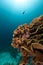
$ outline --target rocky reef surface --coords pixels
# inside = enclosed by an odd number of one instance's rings
[[[17,48],[20,52],[22,56],[22,57],[21,61],[19,65],[27,65],[29,61],[29,57],[32,57],[32,61],[33,65],[43,65],[43,15],[41,16],[40,16],[34,19],[30,24],[26,24],[18,26],[18,28],[14,30],[13,35],[12,41],[11,45],[15,48]]]

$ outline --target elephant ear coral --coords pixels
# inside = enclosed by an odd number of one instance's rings
[[[15,30],[14,31],[11,45],[15,48],[19,49],[21,54],[22,54],[22,60],[20,64],[18,65],[26,65],[28,63],[29,59],[30,56],[34,56],[33,57],[32,61],[34,65],[39,65],[37,64],[43,65],[43,15],[41,16],[40,16],[36,18],[29,24],[25,24],[20,26]]]

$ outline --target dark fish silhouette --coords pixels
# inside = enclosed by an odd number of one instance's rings
[[[22,14],[25,14],[25,11],[23,11]]]

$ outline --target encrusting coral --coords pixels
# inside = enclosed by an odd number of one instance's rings
[[[28,63],[29,57],[29,56],[33,56],[33,57],[32,61],[34,65],[43,65],[43,15],[39,17],[34,19],[30,24],[25,24],[20,26],[15,30],[14,31],[11,45],[15,48],[19,49],[20,53],[21,51],[22,56],[22,60],[20,64],[18,65],[26,65]]]

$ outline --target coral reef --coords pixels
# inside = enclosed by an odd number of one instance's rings
[[[20,52],[22,55],[22,60],[20,64],[18,65],[26,65],[27,64],[29,60],[29,56],[30,56],[34,57],[32,59],[32,63],[35,65],[43,65],[43,15],[41,16],[40,16],[36,18],[29,24],[20,25],[16,30],[14,30],[12,41],[11,45],[15,48],[17,48]]]

